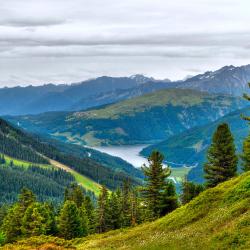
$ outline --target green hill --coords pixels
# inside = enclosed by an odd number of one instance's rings
[[[98,196],[101,184],[106,186],[111,189],[114,189],[122,184],[125,179],[130,178],[133,184],[139,184],[141,180],[129,176],[121,170],[114,170],[90,158],[85,155],[81,156],[77,154],[80,149],[74,149],[72,154],[69,148],[62,151],[59,146],[53,146],[47,142],[44,142],[39,138],[26,133],[12,126],[0,118],[0,155],[4,155],[6,161],[0,164],[0,203],[5,202],[10,202],[15,201],[19,192],[22,187],[27,187],[34,191],[40,200],[50,199],[60,201],[63,199],[63,193],[66,186],[75,181],[88,191]]]
[[[202,193],[192,201],[186,205],[181,207],[164,217],[154,222],[141,225],[134,228],[113,231],[99,235],[93,235],[86,238],[78,239],[72,242],[67,242],[57,238],[47,237],[40,237],[28,239],[15,244],[3,247],[4,250],[35,249],[57,249],[55,246],[62,246],[58,249],[67,249],[67,248],[83,250],[94,249],[99,250],[103,249],[142,250],[156,250],[169,249],[173,250],[210,249],[223,249],[227,250],[232,249],[250,249],[250,174],[249,172],[232,179]]]
[[[32,132],[49,135],[53,138],[72,143],[84,145],[91,145],[126,144],[147,143],[162,140],[191,128],[209,123],[228,113],[245,106],[246,102],[240,98],[221,95],[215,95],[199,92],[194,90],[176,89],[168,89],[159,91],[125,101],[91,110],[76,112],[55,112],[45,113],[38,115],[30,115],[15,117],[7,117],[10,121]]]
[[[203,174],[202,170],[203,168],[203,164],[206,159],[206,152],[211,142],[211,139],[214,132],[219,124],[224,122],[228,123],[235,139],[236,147],[239,154],[241,151],[242,145],[244,138],[248,135],[249,131],[249,127],[246,121],[241,118],[241,114],[250,115],[250,111],[248,107],[231,113],[213,122],[206,125],[191,129],[177,135],[173,136],[168,139],[161,142],[157,144],[152,145],[146,148],[141,152],[143,156],[148,156],[152,150],[156,149],[163,153],[167,161],[177,163],[181,165],[173,165],[173,167],[180,167],[183,163],[183,165],[192,166],[197,165],[189,171],[189,179],[198,182],[203,182],[203,177],[202,179]]]

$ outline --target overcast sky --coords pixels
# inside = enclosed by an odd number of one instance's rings
[[[75,82],[104,75],[117,76],[127,76],[138,73],[159,78],[181,79],[188,75],[194,75],[204,71],[216,69],[225,65],[239,65],[250,64],[250,0],[244,0],[142,0],[21,0],[2,0],[0,6],[0,86],[26,85],[30,84],[37,85],[51,82],[56,83],[66,83]]]

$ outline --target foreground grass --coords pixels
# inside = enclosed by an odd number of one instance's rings
[[[94,235],[71,242],[65,242],[60,245],[57,238],[43,237],[32,238],[16,244],[3,247],[4,250],[39,249],[57,249],[55,248],[34,248],[38,246],[46,246],[46,244],[56,244],[53,246],[60,246],[62,250],[69,248],[83,250],[105,249],[140,250],[165,250],[163,249],[179,250],[200,249],[198,250],[215,249],[223,249],[227,250],[232,249],[250,249],[250,172],[219,185],[215,188],[205,191],[188,204],[178,209],[166,216],[154,222],[141,225],[134,228],[113,231],[99,235]]]
[[[194,200],[185,206],[178,209],[165,217],[154,222],[142,225],[132,229],[109,232],[109,233],[97,236],[91,236],[88,238],[80,240],[76,243],[78,249],[151,249],[149,250],[173,249],[250,249],[250,172],[222,184],[215,188],[205,191]]]

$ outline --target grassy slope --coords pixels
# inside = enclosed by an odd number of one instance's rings
[[[52,160],[50,159],[49,161],[51,165],[57,168],[59,168],[64,170],[72,174],[75,178],[76,182],[83,186],[86,189],[95,193],[96,196],[99,196],[100,191],[101,187],[102,186],[89,178],[81,174],[80,174],[76,171],[65,165],[54,160]]]
[[[41,164],[37,164],[13,158],[6,155],[5,154],[5,159],[8,165],[12,160],[14,164],[16,166],[27,168],[32,165],[38,166],[41,167],[53,167],[62,169],[72,174],[74,177],[77,183],[79,184],[87,190],[94,192],[96,196],[98,196],[100,192],[101,185],[100,185],[94,181],[87,177],[83,175],[78,173],[77,171],[73,170],[69,167],[56,161],[48,159],[51,165]]]
[[[149,108],[170,104],[174,106],[183,106],[188,107],[192,106],[197,105],[203,102],[205,97],[208,96],[207,94],[193,90],[168,89],[166,90],[162,90],[160,91],[124,101],[115,104],[109,105],[103,108],[90,110],[91,111],[76,112],[75,114],[77,117],[82,116],[85,118],[98,119],[113,119],[118,117],[121,115],[134,115],[135,112],[142,112]],[[213,97],[211,94],[210,96],[211,100]]]
[[[237,178],[235,178],[203,193],[193,201],[161,219],[155,222],[142,225],[132,229],[120,231],[114,231],[103,235],[95,236],[91,236],[86,240],[77,244],[78,249],[160,249],[239,249],[250,249],[250,172]]]
[[[215,188],[205,191],[195,199],[188,204],[176,210],[170,214],[154,222],[141,225],[135,228],[112,231],[105,234],[97,235],[93,235],[86,238],[75,240],[73,243],[76,248],[80,250],[95,249],[121,249],[136,250],[145,249],[149,250],[176,249],[181,249],[185,250],[194,249],[250,249],[250,172],[221,184]],[[62,246],[62,249],[66,249],[70,244],[54,237],[35,237],[15,244],[3,247],[2,249],[7,250],[33,249],[44,244],[43,249],[51,243]]]

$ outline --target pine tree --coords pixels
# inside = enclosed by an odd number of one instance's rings
[[[131,216],[131,226],[134,226],[142,222],[141,220],[142,220],[140,205],[140,200],[138,196],[138,191],[135,189],[134,188],[131,192],[131,210],[130,208]]]
[[[207,156],[207,163],[204,165],[205,177],[207,180],[207,184],[206,182],[207,187],[213,187],[220,183],[229,179],[235,176],[237,172],[237,163],[238,161],[235,150],[234,140],[230,130],[228,124],[224,123],[218,126],[216,131],[213,136],[212,143],[208,151]]]
[[[243,151],[241,155],[242,163],[242,170],[245,171],[245,172],[250,170],[250,136],[249,134],[245,140],[244,139],[243,146]]]
[[[4,219],[3,223],[2,228],[6,236],[6,240],[7,242],[11,242],[19,238],[22,234],[22,229],[21,231],[22,224],[22,220],[27,209],[31,204],[35,202],[36,199],[33,193],[29,189],[23,188],[18,198],[18,202],[15,204],[9,209],[7,214]]]
[[[66,201],[63,206],[60,212],[58,219],[58,221],[59,235],[64,238],[68,240],[78,237],[82,236],[82,225],[78,210],[76,205],[75,202],[71,201]]]
[[[171,212],[177,208],[178,208],[178,195],[177,197],[175,186],[172,181],[168,180],[165,186],[164,193],[163,191],[162,205],[160,217],[161,216],[167,215],[166,214]]]
[[[131,225],[131,214],[130,207],[131,209],[130,191],[130,185],[128,180],[124,181],[123,183],[121,197],[122,198],[121,207],[121,223],[122,227],[127,227]]]
[[[109,206],[108,204],[109,212],[109,219],[108,223],[111,230],[113,230],[117,229],[121,227],[121,212],[122,212],[121,208],[121,204],[116,192],[112,192],[109,199]]]
[[[200,184],[196,184],[192,182],[190,182],[185,178],[183,182],[182,183],[182,189],[181,200],[182,204],[185,204],[189,202],[194,198],[199,195],[203,190],[204,192],[204,186]]]
[[[8,212],[3,221],[2,229],[4,233],[6,238],[6,242],[11,242],[17,240],[22,234],[21,227],[21,223],[23,214],[20,208],[20,205],[16,203],[8,210]]]
[[[161,153],[157,151],[153,151],[149,158],[148,157],[149,166],[143,165],[142,169],[146,177],[145,182],[146,180],[146,185],[143,189],[143,193],[142,193],[145,198],[146,206],[148,210],[148,215],[150,218],[148,219],[153,219],[157,218],[161,215],[163,194],[165,188],[166,182],[166,178],[170,175],[171,171],[168,167],[164,169],[163,166],[163,162],[164,158],[162,154]]]
[[[83,192],[81,188],[78,184],[74,183],[73,183],[67,188],[66,188],[64,197],[64,201],[68,200],[73,201],[74,201],[78,208],[80,208],[82,205],[84,201],[84,196]]]
[[[86,213],[88,221],[88,233],[90,234],[94,233],[96,228],[95,211],[93,203],[88,195],[87,197],[86,195],[83,205],[86,210]]]
[[[97,216],[97,229],[98,233],[100,233],[104,232],[108,230],[109,211],[108,204],[108,191],[105,186],[102,186],[101,194],[100,194],[98,199]]]
[[[21,191],[21,192],[18,197],[18,203],[23,212],[24,213],[29,206],[34,202],[36,201],[36,198],[32,191],[26,188],[23,188]]]
[[[27,209],[22,220],[22,225],[21,230],[22,228],[22,233],[27,237],[34,236],[38,236],[44,234],[44,236],[47,232],[46,221],[46,217],[43,215],[47,212],[42,210],[44,210],[43,204],[36,202],[34,203],[32,203]]]
[[[86,209],[84,205],[82,205],[82,206],[79,210],[79,214],[81,222],[82,237],[83,236],[87,236],[89,232],[88,230],[89,224],[87,213]]]

